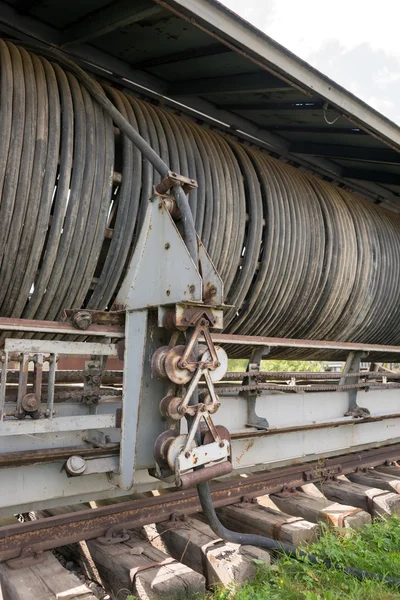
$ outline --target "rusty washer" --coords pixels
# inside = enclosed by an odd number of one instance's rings
[[[34,393],[28,393],[22,398],[21,405],[24,411],[29,413],[33,413],[37,411],[39,409],[40,405],[40,401]]]

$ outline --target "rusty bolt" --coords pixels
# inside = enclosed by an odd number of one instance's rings
[[[184,368],[188,367],[187,366],[187,362],[186,361],[182,361],[181,363],[181,367]]]
[[[170,290],[167,290],[166,293],[167,296],[170,296],[170,292],[171,294]]]
[[[90,313],[85,311],[78,311],[73,317],[72,321],[73,325],[82,330],[86,330],[92,323],[92,317]]]
[[[219,447],[222,448],[224,447],[224,443],[222,440],[219,444]]]
[[[221,364],[218,360],[216,363],[216,367],[220,367],[221,365]]]
[[[217,289],[214,285],[210,287],[210,291],[209,292],[211,296],[215,296],[217,293]]]
[[[158,208],[161,209],[162,209],[163,205],[161,201],[158,205]]]
[[[170,244],[168,241],[165,245],[165,249],[168,250],[170,248]]]
[[[194,286],[193,284],[189,286],[189,291],[190,293],[194,293],[195,291],[195,284]]]
[[[187,460],[190,456],[190,451],[187,451],[185,454],[185,458],[187,458]]]

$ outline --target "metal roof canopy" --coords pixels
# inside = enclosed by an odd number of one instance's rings
[[[265,148],[285,159],[359,192],[364,196],[393,210],[400,211],[400,128],[395,124],[214,0],[67,0],[0,0],[0,34],[19,39],[28,39],[58,47],[88,70],[193,116]]]

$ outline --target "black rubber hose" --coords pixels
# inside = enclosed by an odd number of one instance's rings
[[[61,105],[63,116],[63,130],[60,159],[59,176],[57,183],[53,205],[52,222],[47,241],[46,253],[43,259],[33,292],[30,299],[25,308],[22,317],[27,318],[33,318],[38,310],[46,290],[56,262],[58,249],[60,245],[64,219],[70,193],[71,178],[73,163],[74,131],[74,109],[72,96],[68,78],[59,65],[55,63],[54,68],[58,83],[60,93]]]
[[[220,521],[213,506],[208,483],[201,483],[197,487],[202,510],[207,522],[214,533],[219,537],[230,542],[243,545],[251,545],[286,554],[294,558],[304,558],[313,564],[324,564],[329,568],[336,568],[356,577],[360,579],[369,579],[381,581],[385,583],[400,587],[400,579],[385,576],[375,573],[366,571],[356,568],[338,565],[329,559],[321,559],[312,554],[286,543],[278,541],[265,537],[252,534],[245,534],[231,531],[224,526]]]
[[[400,344],[400,306],[397,299],[400,288],[400,217],[275,158],[253,144],[244,144],[232,137],[180,113],[133,97],[130,93],[104,85],[102,91],[95,80],[90,80],[96,91],[120,110],[123,105],[130,125],[159,156],[163,164],[198,180],[200,187],[188,197],[197,231],[225,283],[227,304],[234,305],[226,317],[226,330],[233,333],[389,344]],[[0,303],[2,316],[56,318],[64,308],[111,308],[134,251],[149,197],[162,176],[120,128],[113,127],[111,116],[91,98],[95,115],[94,141],[89,143],[93,117],[79,106],[77,96],[91,94],[68,60],[52,52],[52,65],[39,55],[50,56],[51,51],[34,46],[38,56],[11,42],[0,43],[1,66],[0,215]],[[343,358],[342,354],[296,349],[274,349],[270,358]],[[248,357],[248,348],[230,346],[230,355]],[[135,161],[123,156],[123,143],[135,148]],[[85,180],[80,184],[75,174],[83,169]],[[59,150],[54,132],[60,130]],[[123,202],[120,189],[127,189]],[[84,143],[94,151],[84,151]]]
[[[140,151],[143,155],[154,167],[162,177],[166,177],[169,172],[169,168],[166,164],[139,133],[125,118],[107,97],[100,86],[82,69],[75,63],[60,52],[56,50],[45,47],[40,47],[40,52],[44,55],[56,60],[63,65],[79,79],[87,89],[91,95],[110,116],[115,124],[120,128]],[[197,240],[193,217],[189,205],[187,198],[181,186],[174,186],[173,191],[181,216],[185,233],[185,240],[189,253],[197,265]],[[38,51],[38,47],[34,45],[24,42],[19,42],[35,51]]]
[[[112,238],[100,279],[90,300],[88,308],[105,308],[112,296],[112,292],[115,288],[120,277],[125,260],[120,256],[123,252],[129,250],[129,244],[133,233],[132,228],[136,219],[137,199],[132,198],[132,184],[139,179],[136,175],[139,164],[137,155],[134,151],[133,144],[123,135],[122,161],[122,170],[124,174],[118,193],[119,208],[116,219],[115,227],[121,234]],[[125,112],[124,116],[128,116],[122,97],[116,90],[106,87],[106,91],[110,94],[119,109]]]

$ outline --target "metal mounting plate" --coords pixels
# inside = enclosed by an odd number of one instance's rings
[[[151,198],[147,208],[145,218],[133,256],[126,276],[117,297],[116,303],[124,306],[129,310],[134,310],[186,301],[197,302],[202,302],[202,280],[198,271],[177,228],[160,196],[156,195]]]

